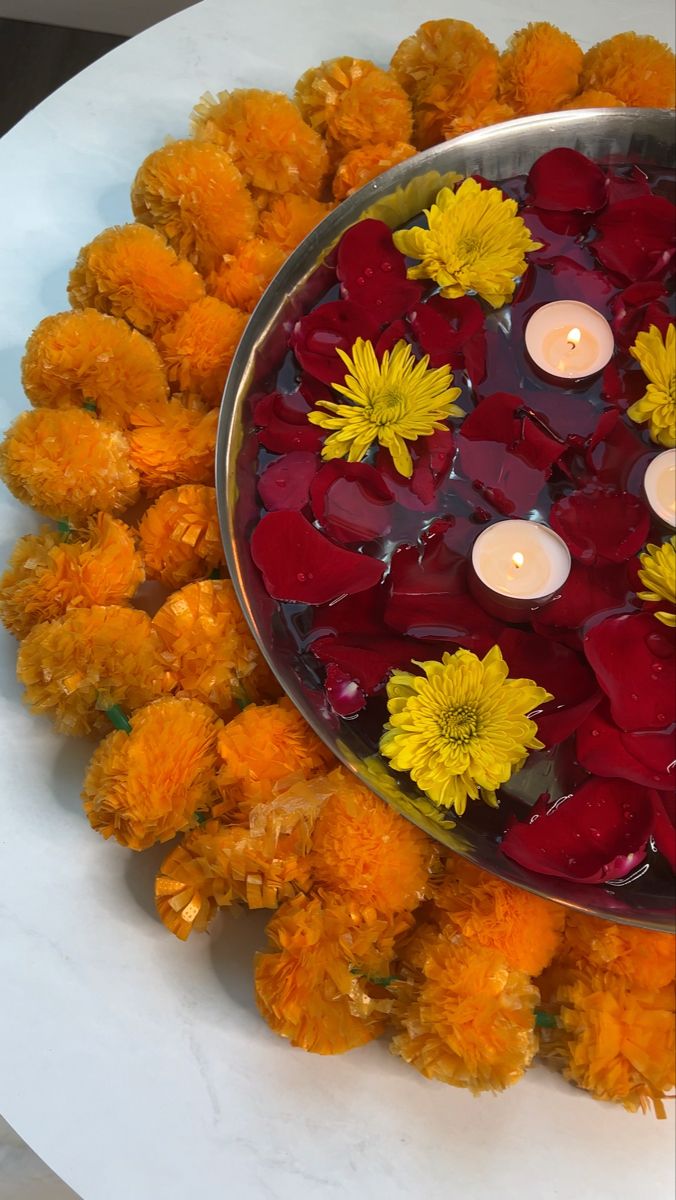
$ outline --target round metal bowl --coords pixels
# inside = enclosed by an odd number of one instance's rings
[[[557,146],[572,147],[600,161],[671,166],[673,159],[674,130],[673,113],[659,110],[602,109],[536,116],[477,131],[431,149],[395,167],[345,201],[320,224],[292,254],[262,298],[248,324],[231,367],[224,395],[217,441],[216,478],[220,522],[230,573],[245,615],[265,657],[285,691],[328,746],[363,782],[429,833],[490,872],[538,894],[609,919],[664,930],[674,931],[674,883],[651,867],[646,875],[623,887],[578,885],[528,872],[501,855],[495,830],[487,825],[484,805],[474,804],[447,834],[427,817],[415,786],[390,773],[384,762],[374,761],[372,746],[366,744],[355,721],[339,721],[327,707],[316,681],[297,666],[294,647],[250,557],[249,538],[257,516],[254,440],[247,435],[251,427],[250,396],[259,392],[284,359],[289,326],[318,300],[327,287],[326,257],[344,231],[365,215],[374,215],[396,228],[429,206],[448,173],[479,174],[496,181],[525,173],[542,153]],[[532,773],[529,779],[519,779],[518,799],[532,804],[545,781]]]

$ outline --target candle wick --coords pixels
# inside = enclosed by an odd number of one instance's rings
[[[575,350],[581,339],[581,332],[579,328],[573,327],[568,333],[567,338],[568,344],[571,350]]]

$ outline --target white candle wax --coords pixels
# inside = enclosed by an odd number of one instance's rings
[[[530,317],[525,330],[525,345],[531,359],[541,370],[553,377],[576,380],[596,374],[609,362],[614,350],[614,340],[610,325],[597,310],[581,302],[557,301],[542,306]]]
[[[559,591],[568,577],[571,567],[571,557],[568,548],[561,538],[546,525],[528,520],[515,519],[495,522],[483,530],[474,543],[472,551],[472,566],[477,578],[485,588],[499,596],[521,601],[533,601],[531,609],[539,606]]]
[[[667,449],[653,458],[647,468],[644,479],[644,491],[649,504],[655,514],[663,521],[672,527],[676,527],[676,449]]]

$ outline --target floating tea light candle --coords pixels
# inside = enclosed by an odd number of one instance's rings
[[[527,351],[534,364],[548,376],[568,381],[584,379],[601,371],[609,361],[614,351],[614,340],[610,325],[597,310],[581,302],[557,301],[542,306],[533,313],[525,328],[525,342]]]
[[[644,478],[644,490],[646,498],[654,514],[664,523],[672,528],[676,527],[676,449],[667,449],[654,457],[649,463]]]
[[[510,623],[519,623],[556,596],[568,577],[571,567],[571,555],[565,543],[549,526],[533,521],[514,519],[495,522],[483,530],[474,542],[471,558],[470,585],[476,600],[491,614]]]

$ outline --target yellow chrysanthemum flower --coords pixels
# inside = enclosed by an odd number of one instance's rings
[[[639,333],[629,352],[639,363],[649,382],[645,394],[627,410],[627,415],[637,423],[649,422],[649,432],[652,440],[668,448],[676,446],[676,327],[671,324],[664,339],[657,326],[651,325],[649,331]]]
[[[450,416],[462,416],[462,410],[452,402],[460,395],[460,389],[452,387],[453,376],[449,366],[428,370],[429,355],[417,362],[409,345],[401,340],[391,351],[386,351],[379,363],[372,342],[358,338],[353,346],[352,357],[340,349],[336,349],[347,369],[344,384],[333,384],[334,389],[349,400],[349,404],[320,400],[308,419],[324,428],[334,430],[323,447],[322,456],[325,460],[345,457],[350,463],[361,460],[375,440],[389,450],[397,470],[403,476],[410,477],[413,469],[411,456],[406,444],[443,427],[443,421]]]
[[[540,248],[541,244],[533,241],[525,223],[517,214],[517,202],[505,198],[498,188],[483,189],[474,179],[466,179],[455,192],[446,187],[440,191],[430,209],[425,211],[428,226],[396,231],[393,236],[396,247],[407,256],[421,260],[420,265],[409,269],[408,276],[413,279],[434,279],[440,286],[442,296],[455,299],[473,291],[496,309],[511,299],[517,278],[526,270],[525,253]]]
[[[648,544],[640,557],[639,578],[647,590],[637,593],[639,598],[651,602],[657,602],[663,598],[676,608],[676,536],[660,545]],[[658,612],[654,613],[658,620],[671,627],[676,627],[676,612]]]
[[[529,750],[543,748],[537,737],[537,725],[528,715],[553,696],[529,679],[508,679],[508,667],[498,646],[493,646],[482,660],[466,649],[444,654],[441,662],[433,660],[417,663],[423,670],[423,676],[395,670],[387,685],[389,719],[380,741],[380,750],[395,770],[408,772],[415,783],[439,807],[454,808],[460,816],[465,811],[467,799],[481,797],[489,804],[496,805],[495,792],[523,763]]]

